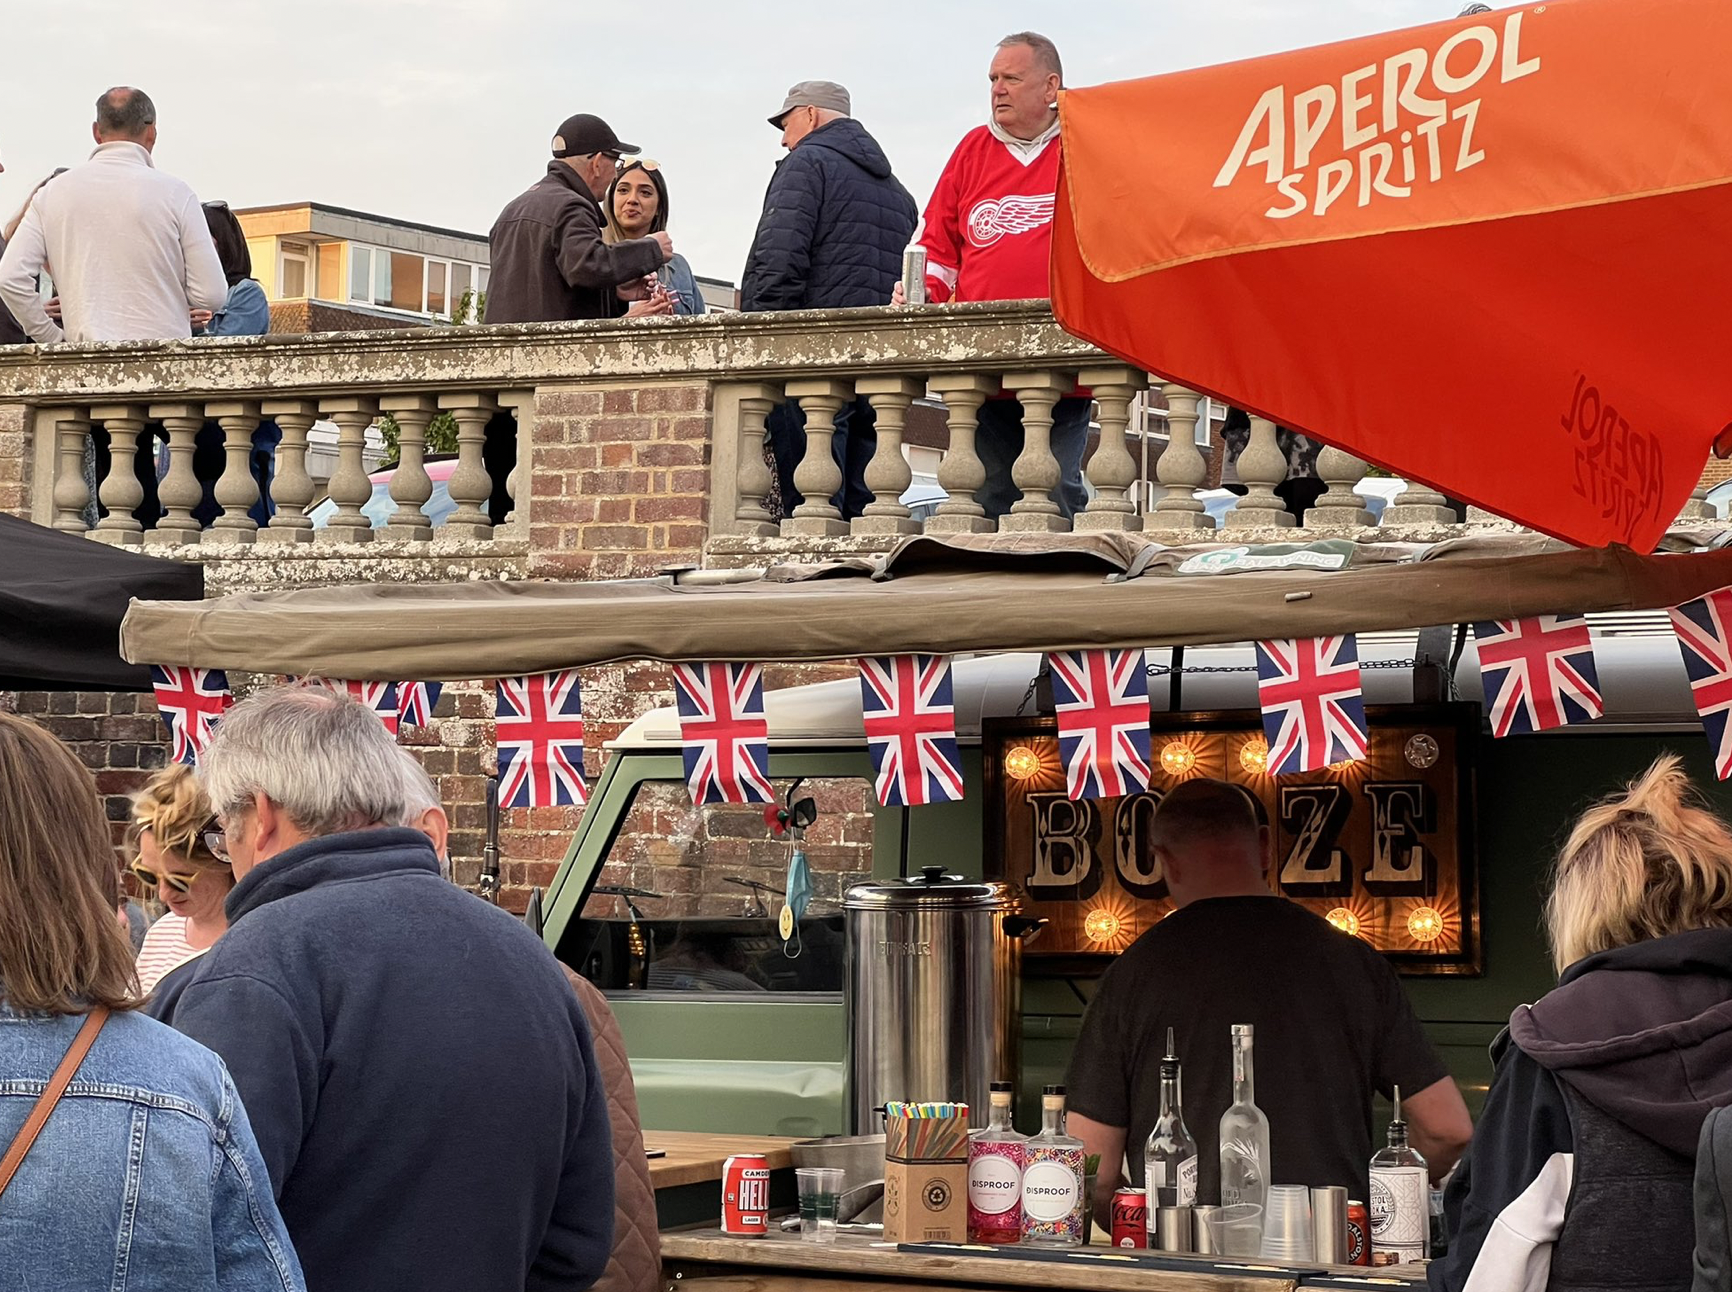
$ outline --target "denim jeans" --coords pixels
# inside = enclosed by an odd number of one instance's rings
[[[873,497],[864,484],[864,472],[876,449],[875,413],[863,396],[842,407],[836,415],[831,455],[843,474],[843,487],[831,500],[845,520],[860,515]],[[775,459],[785,516],[805,500],[793,483],[793,475],[806,450],[805,411],[793,400],[773,408],[765,423]]]
[[[986,482],[976,495],[989,519],[1005,515],[1022,495],[1012,480],[1011,467],[1024,448],[1023,406],[1015,399],[994,399],[981,405],[975,448],[986,469]],[[1060,466],[1060,482],[1050,495],[1067,519],[1082,510],[1087,498],[1082,479],[1082,460],[1087,446],[1092,400],[1066,396],[1055,405],[1049,445]]]

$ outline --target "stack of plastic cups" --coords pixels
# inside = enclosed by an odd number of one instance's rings
[[[1304,1186],[1275,1185],[1270,1187],[1268,1194],[1268,1209],[1263,1231],[1262,1255],[1264,1259],[1290,1264],[1311,1262],[1314,1258],[1310,1190]]]

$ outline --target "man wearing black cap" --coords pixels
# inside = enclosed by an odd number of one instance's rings
[[[543,178],[506,206],[490,231],[491,264],[486,319],[488,323],[530,322],[617,317],[628,312],[627,301],[641,302],[630,313],[671,313],[667,299],[657,300],[649,276],[672,257],[672,240],[665,230],[640,239],[607,244],[602,239],[603,219],[599,203],[615,180],[620,155],[639,151],[637,146],[620,142],[606,122],[589,113],[568,117],[552,140],[552,159]]]

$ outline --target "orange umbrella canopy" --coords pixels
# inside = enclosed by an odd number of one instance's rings
[[[1064,93],[1061,104],[1064,152],[1054,233],[1053,308],[1066,329],[1157,373],[1329,442],[1390,469],[1574,543],[1652,548],[1688,498],[1717,437],[1732,425],[1732,126],[1732,5],[1723,0],[1562,0],[1249,61]]]

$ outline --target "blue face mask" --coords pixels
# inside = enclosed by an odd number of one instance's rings
[[[790,859],[785,888],[785,903],[779,917],[779,931],[784,942],[784,954],[789,958],[796,958],[803,948],[799,932],[799,923],[804,917],[812,896],[813,888],[807,858],[802,849],[796,846]]]

